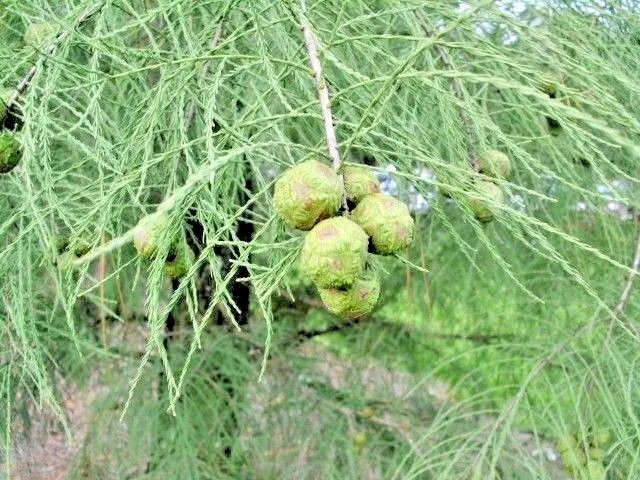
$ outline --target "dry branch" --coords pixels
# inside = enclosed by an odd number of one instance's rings
[[[305,0],[299,0],[300,7],[299,20],[304,37],[311,67],[314,73],[324,124],[325,134],[329,155],[331,159],[334,170],[338,171],[341,166],[341,160],[338,148],[338,143],[331,108],[331,103],[329,91],[324,76],[321,62],[319,56],[319,49],[318,42],[312,27],[306,15],[306,4]]]

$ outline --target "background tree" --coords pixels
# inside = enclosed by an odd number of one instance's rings
[[[49,410],[76,435],[64,407],[69,386],[97,383],[107,389],[93,405],[91,421],[69,472],[70,478],[508,478],[635,478],[640,472],[639,389],[637,381],[638,301],[631,293],[640,262],[637,248],[640,17],[635,2],[559,2],[291,1],[76,0],[63,2],[0,0],[0,57],[4,134],[20,141],[20,164],[0,177],[0,333],[3,347],[0,358],[4,462],[8,477],[16,461],[14,446],[32,420]],[[384,276],[380,305],[369,321],[343,322],[328,315],[296,263],[305,235],[286,227],[272,209],[273,184],[283,170],[312,157],[337,166],[323,93],[326,86],[341,164],[368,164],[386,191],[411,205],[416,225],[415,241],[405,254],[379,260]],[[505,204],[487,199],[494,221],[478,223],[469,200],[476,192],[480,158],[487,149],[498,149],[511,157],[512,175],[494,180],[506,197]],[[152,233],[158,249],[145,261],[133,240]],[[167,264],[183,269],[178,278],[168,279]],[[310,43],[317,45],[320,73]]]

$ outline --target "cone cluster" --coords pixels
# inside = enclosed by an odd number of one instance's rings
[[[411,243],[413,234],[413,220],[406,205],[392,197],[380,192],[380,185],[376,177],[368,168],[360,166],[345,166],[337,173],[328,166],[314,159],[299,164],[285,171],[276,183],[274,193],[274,207],[279,217],[288,225],[294,228],[307,231],[300,259],[301,270],[317,285],[320,296],[327,310],[336,315],[351,319],[363,318],[371,313],[377,303],[380,292],[380,278],[369,263],[369,252],[388,256],[401,251]],[[338,215],[344,200],[353,208],[350,214]]]

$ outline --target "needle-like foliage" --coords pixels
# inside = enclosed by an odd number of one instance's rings
[[[54,372],[73,373],[78,366],[127,357],[108,344],[105,325],[143,317],[148,333],[136,364],[128,360],[120,413],[142,419],[147,411],[167,409],[179,418],[165,444],[149,431],[140,434],[139,447],[151,449],[149,465],[161,472],[171,458],[182,458],[164,478],[238,478],[243,462],[236,444],[215,463],[229,462],[229,470],[216,470],[203,452],[203,439],[216,434],[224,446],[237,441],[233,428],[247,419],[245,386],[268,374],[270,353],[283,353],[277,338],[274,299],[298,285],[296,263],[304,238],[277,218],[272,205],[273,183],[284,169],[311,158],[331,164],[322,109],[300,22],[303,17],[316,38],[341,158],[346,164],[368,162],[392,179],[398,197],[411,204],[417,197],[430,201],[428,213],[414,209],[419,225],[406,265],[426,262],[415,254],[425,247],[434,275],[458,275],[457,282],[440,282],[439,297],[450,313],[486,308],[482,325],[492,328],[491,308],[473,295],[489,284],[504,289],[510,314],[536,322],[533,311],[572,318],[556,297],[561,289],[541,287],[540,283],[562,284],[596,315],[519,342],[479,365],[465,360],[467,400],[431,417],[420,438],[408,439],[396,427],[377,424],[405,440],[402,448],[391,447],[389,437],[380,436],[378,472],[385,478],[494,478],[547,478],[535,458],[526,463],[510,445],[511,427],[519,421],[549,434],[578,429],[587,438],[586,416],[611,426],[620,442],[607,453],[609,465],[631,478],[640,473],[637,370],[638,322],[614,308],[625,279],[633,275],[634,221],[611,214],[640,209],[640,11],[636,1],[565,1],[552,2],[381,0],[266,1],[98,0],[0,0],[0,89],[14,92],[3,124],[14,114],[22,127],[13,131],[23,148],[19,167],[0,177],[0,377],[5,454],[10,457],[14,414],[36,403],[60,410]],[[511,177],[494,179],[508,200],[492,207],[495,219],[487,227],[476,221],[465,197],[470,181],[488,177],[475,172],[477,151],[502,150],[511,160]],[[248,345],[215,339],[210,330],[220,315],[229,327],[243,330],[248,304],[238,305],[235,285],[251,286],[252,321],[264,336],[253,342],[252,358],[240,355]],[[361,478],[357,455],[342,457],[325,445],[309,472],[308,478]],[[167,216],[157,235],[158,253],[150,262],[137,257],[132,240],[146,215]],[[473,387],[473,372],[512,359],[519,369],[498,394]],[[234,378],[232,401],[219,400],[197,411],[211,396],[224,395],[203,373],[213,340],[228,354],[214,357],[225,365],[216,378]],[[176,244],[200,245],[185,275],[171,285],[162,268]],[[317,433],[328,445],[338,433],[354,433],[342,407],[320,402],[337,430]],[[23,44],[24,31],[32,24],[55,26],[44,46]],[[529,388],[544,383],[559,394],[545,399],[546,410],[527,394]],[[61,257],[58,238],[85,242],[88,251]],[[179,316],[179,346],[169,347],[167,324]],[[216,415],[211,405],[230,410],[209,430],[198,424]],[[262,458],[263,478],[300,478],[294,472],[270,471]],[[264,453],[268,446],[264,431],[256,434],[254,447]],[[451,354],[482,357],[482,348]],[[540,86],[557,78],[553,96]],[[565,425],[567,408],[575,413],[576,424]],[[155,388],[160,398],[144,402]]]

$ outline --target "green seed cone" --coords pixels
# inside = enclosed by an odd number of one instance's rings
[[[504,195],[501,189],[495,183],[484,181],[480,181],[476,184],[478,192],[478,195],[469,199],[469,205],[477,220],[483,223],[487,223],[492,221],[494,217],[494,213],[497,211],[496,204],[500,204],[504,203]]]
[[[550,96],[554,96],[559,92],[559,87],[562,83],[561,77],[558,73],[548,71],[548,72],[543,73],[541,77],[538,82],[538,87],[541,91]]]
[[[68,236],[64,235],[57,235],[54,240],[55,250],[56,248],[56,253],[59,255],[66,251],[68,249],[70,240]]]
[[[70,240],[68,248],[76,257],[81,257],[88,253],[91,248],[91,244],[85,237],[79,237],[74,239]]]
[[[365,232],[355,223],[345,217],[336,217],[319,222],[306,236],[300,260],[302,270],[319,288],[345,288],[351,286],[364,269],[367,254],[368,238]]]
[[[59,30],[58,27],[52,24],[44,23],[30,24],[26,29],[23,40],[25,44],[38,48],[45,47],[53,41]]]
[[[6,107],[8,103],[13,95],[13,90],[5,90],[1,92],[0,93],[0,119],[3,118],[6,112]]]
[[[560,453],[570,452],[578,447],[578,443],[574,436],[570,435],[565,435],[560,437],[556,443],[556,447]]]
[[[21,146],[17,139],[11,134],[4,133],[0,135],[0,174],[8,173],[16,167],[21,158]]]
[[[144,259],[150,259],[158,252],[158,236],[164,226],[168,220],[166,215],[158,215],[153,214],[141,219],[138,225],[139,228],[134,237],[134,245],[140,257]]]
[[[590,480],[606,480],[606,471],[601,461],[591,460],[587,462],[587,471],[589,475]]]
[[[176,255],[174,259],[165,263],[164,268],[164,272],[167,277],[176,279],[184,277],[194,262],[194,254],[190,247],[186,245],[182,245],[176,248]]]
[[[347,199],[357,205],[365,196],[380,192],[380,185],[378,180],[374,174],[368,169],[366,167],[352,166],[345,166],[342,171]]]
[[[479,166],[480,173],[497,178],[501,177],[506,179],[509,175],[511,170],[511,163],[509,157],[505,154],[496,150],[488,150],[478,155]]]
[[[276,212],[289,226],[302,230],[309,230],[321,220],[332,217],[337,213],[341,205],[344,188],[339,176],[328,166],[315,160],[309,160],[287,170],[276,182],[274,193],[274,204]]]
[[[386,255],[395,253],[409,246],[412,242],[414,223],[406,204],[386,194],[380,193],[366,196],[352,212],[351,219],[363,228],[363,229],[371,238],[376,253]]]
[[[599,429],[594,431],[593,436],[593,442],[594,446],[599,447],[606,447],[609,443],[611,439],[611,435],[609,431],[603,429]]]
[[[373,311],[378,301],[380,290],[380,283],[378,277],[372,274],[368,274],[356,280],[352,287],[345,290],[337,289],[319,289],[320,296],[328,311],[343,318],[352,319],[359,319],[367,316]]]

